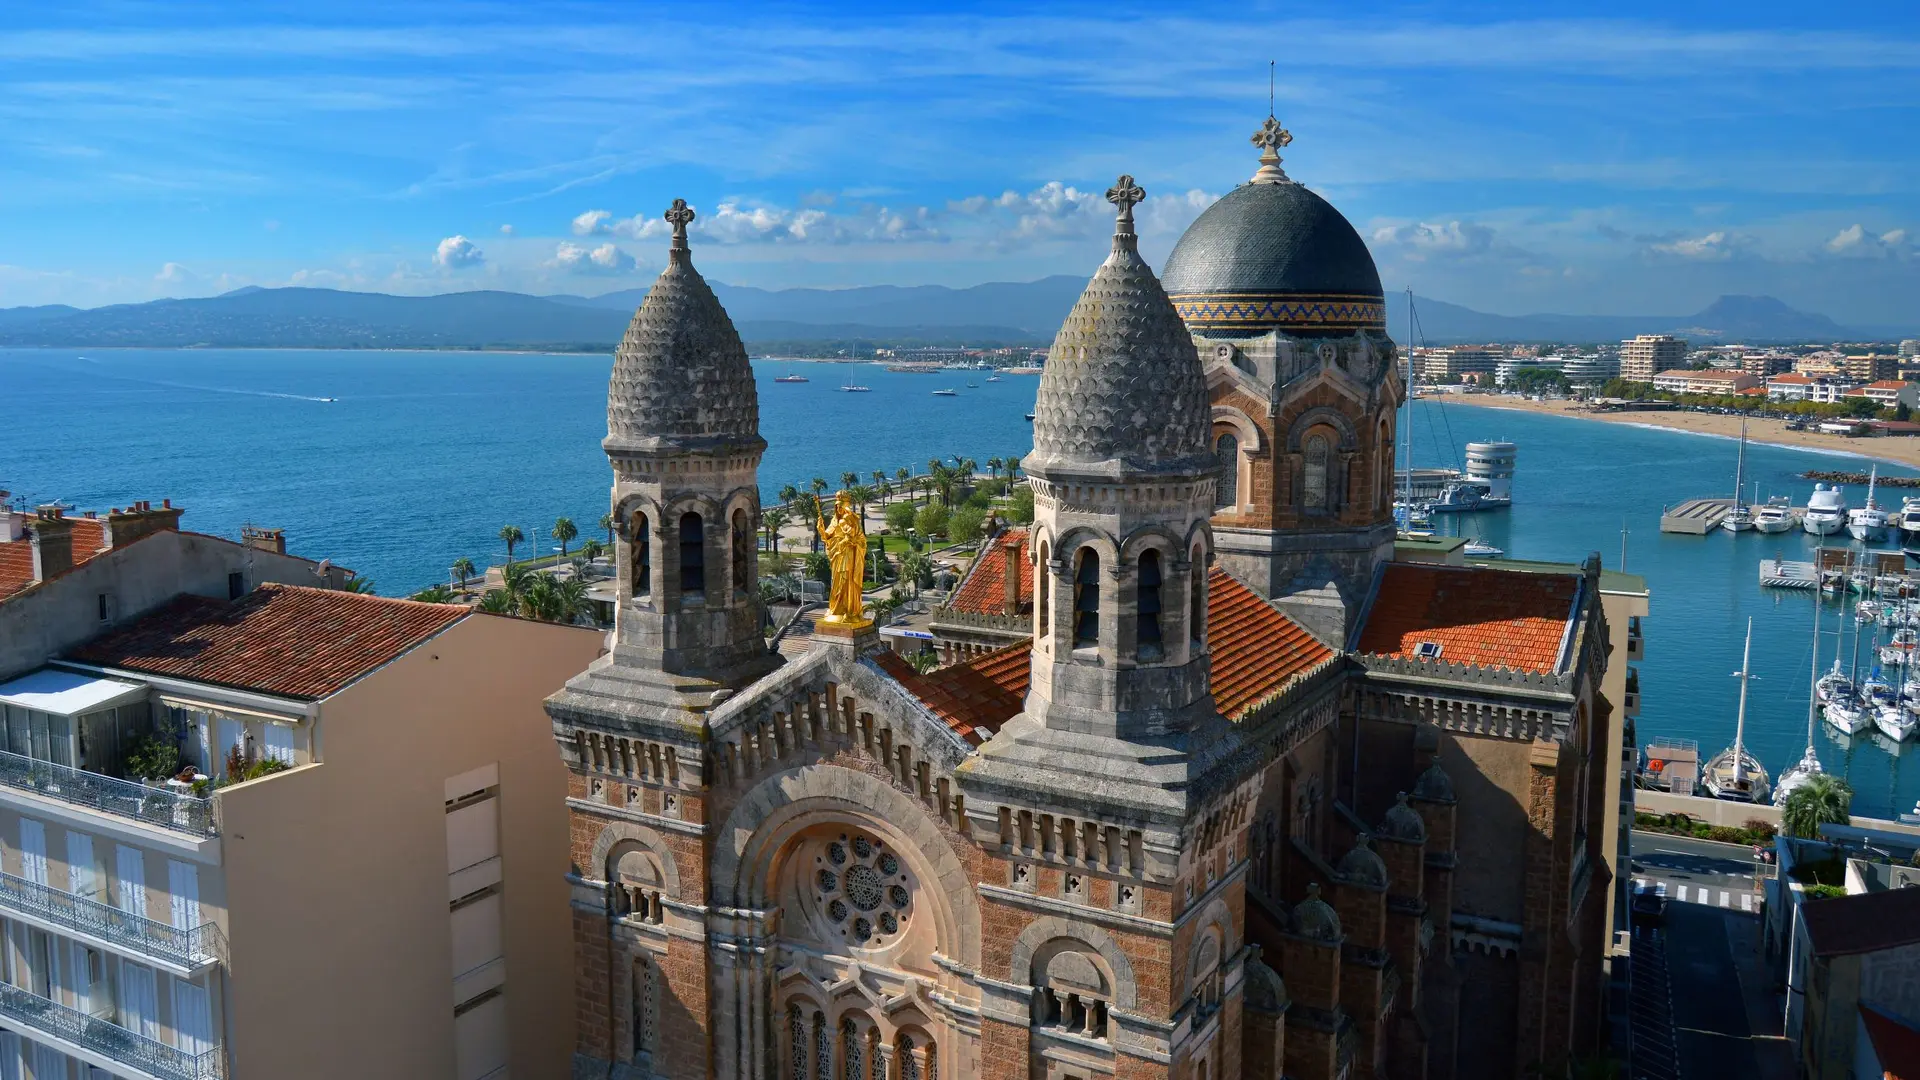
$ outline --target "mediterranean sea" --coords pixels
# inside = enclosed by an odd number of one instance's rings
[[[500,526],[513,522],[543,551],[553,519],[569,515],[585,540],[606,508],[610,476],[602,451],[609,356],[450,352],[121,350],[0,350],[0,392],[12,421],[0,426],[0,485],[33,503],[62,500],[89,510],[166,497],[186,510],[182,528],[233,537],[244,523],[285,527],[291,551],[352,567],[391,596],[447,580],[447,565],[463,554],[481,565],[501,560]],[[1411,429],[1416,466],[1455,464],[1465,441],[1506,438],[1520,445],[1512,510],[1440,520],[1520,558],[1577,562],[1592,550],[1617,567],[1626,528],[1626,570],[1646,576],[1652,593],[1638,735],[1695,739],[1709,755],[1732,742],[1744,623],[1754,618],[1754,669],[1746,741],[1774,776],[1799,757],[1805,738],[1813,595],[1760,589],[1756,569],[1762,557],[1808,558],[1815,542],[1804,534],[1679,536],[1658,533],[1661,508],[1686,498],[1730,494],[1736,446],[1731,440],[1421,399]],[[990,384],[986,372],[896,373],[874,365],[755,361],[767,453],[760,474],[768,498],[784,484],[909,465],[924,473],[928,458],[1024,456],[1038,377],[1006,375]],[[1873,735],[1843,743],[1822,723],[1814,738],[1827,768],[1853,782],[1856,812],[1880,817],[1909,810],[1920,795],[1920,769]],[[1807,499],[1806,469],[1855,467],[1834,454],[1749,444],[1748,490]],[[1837,618],[1828,611],[1821,667],[1832,663]],[[1882,465],[1882,475],[1914,475],[1907,467]],[[869,393],[840,393],[842,383],[870,386]],[[805,375],[809,383],[774,383],[785,374]]]

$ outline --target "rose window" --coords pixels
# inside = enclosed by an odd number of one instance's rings
[[[913,885],[900,860],[886,848],[885,843],[863,834],[842,834],[817,855],[812,883],[818,908],[828,921],[830,933],[858,948],[880,948],[892,943],[909,916]]]

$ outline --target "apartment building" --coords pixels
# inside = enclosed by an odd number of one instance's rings
[[[1834,353],[1812,353],[1800,357],[1795,363],[1793,369],[1795,373],[1812,377],[1852,382],[1844,357]]]
[[[1874,402],[1876,406],[1883,408],[1893,408],[1903,403],[1911,409],[1920,406],[1920,388],[1916,384],[1895,379],[1874,381],[1845,391],[1845,397],[1863,397]]]
[[[1721,395],[1736,394],[1761,385],[1760,380],[1743,372],[1720,369],[1700,370],[1666,370],[1653,376],[1651,381],[1656,391],[1676,393]]]
[[[1620,348],[1620,377],[1641,383],[1653,381],[1655,375],[1678,367],[1685,362],[1688,347],[1687,340],[1664,335],[1639,335],[1632,339],[1622,341]]]
[[[1619,376],[1621,369],[1618,354],[1573,355],[1562,358],[1561,371],[1572,384],[1601,383]]]
[[[0,674],[0,1078],[199,1080],[216,1077],[450,1076],[465,1079],[564,1075],[572,1034],[564,769],[552,757],[540,699],[601,650],[599,633],[315,587],[248,582],[264,565],[313,582],[315,563],[166,529],[108,548],[94,546],[93,527],[46,509],[27,519],[21,544],[55,571],[59,538],[82,532],[83,563],[35,578],[0,599],[0,655],[15,666]],[[109,585],[139,613],[98,604]],[[243,575],[231,600],[227,573]]]
[[[1866,384],[1878,381],[1896,380],[1899,375],[1899,356],[1891,354],[1848,354],[1840,363],[1848,379],[1857,384]]]
[[[1766,384],[1768,400],[1783,401],[1809,401],[1817,403],[1832,403],[1840,399],[1846,387],[1842,382],[1828,377],[1818,377],[1795,373],[1787,373],[1768,377]]]
[[[1503,350],[1491,347],[1463,347],[1425,349],[1418,354],[1419,375],[1422,380],[1435,382],[1491,379],[1500,363],[1508,357]]]
[[[1795,359],[1791,353],[1768,351],[1764,352],[1747,352],[1739,356],[1736,366],[1739,370],[1763,380],[1775,375],[1792,371]]]

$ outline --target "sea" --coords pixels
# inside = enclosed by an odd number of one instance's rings
[[[90,510],[167,497],[186,511],[181,527],[231,537],[245,524],[284,527],[291,551],[351,567],[390,596],[446,581],[452,560],[501,561],[500,527],[515,523],[529,539],[515,554],[557,547],[548,534],[556,517],[571,517],[586,540],[607,508],[610,474],[601,451],[609,356],[476,351],[112,350],[0,350],[0,396],[10,415],[0,426],[0,485],[32,504],[62,500]],[[1576,562],[1596,550],[1606,564],[1646,577],[1650,590],[1639,736],[1694,739],[1708,755],[1733,741],[1743,638],[1751,618],[1754,649],[1745,741],[1775,776],[1805,747],[1814,595],[1759,587],[1761,559],[1810,559],[1815,540],[1802,534],[1664,535],[1657,530],[1662,508],[1688,498],[1732,494],[1737,443],[1729,439],[1421,398],[1410,426],[1415,467],[1457,465],[1464,442],[1505,438],[1519,445],[1512,509],[1441,519],[1444,528],[1497,546],[1516,558]],[[1017,457],[1028,452],[1037,377],[979,372],[901,373],[873,364],[756,360],[767,499],[785,485],[907,467],[924,474],[930,459]],[[1920,794],[1920,742],[1897,747],[1872,734],[1846,739],[1820,723],[1813,738],[1826,768],[1853,783],[1856,813],[1883,817],[1912,810]],[[1851,455],[1748,444],[1745,492],[1807,500],[1810,469],[1867,469],[1867,461]],[[1820,667],[1853,647],[1830,603],[1820,637]],[[1913,468],[1881,463],[1881,475],[1915,476]],[[1899,505],[1899,491],[1887,490],[1880,503]],[[795,373],[808,383],[775,383]]]

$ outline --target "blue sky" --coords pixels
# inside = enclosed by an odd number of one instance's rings
[[[710,277],[765,287],[978,282],[1086,272],[1103,256],[1111,212],[1099,195],[1124,170],[1146,187],[1142,250],[1157,264],[1193,215],[1258,165],[1247,138],[1266,114],[1269,60],[1277,61],[1276,111],[1295,136],[1285,167],[1338,205],[1369,240],[1387,285],[1495,312],[1688,313],[1723,293],[1765,293],[1852,324],[1920,323],[1920,20],[1911,5],[1615,4],[1586,10],[1530,4],[1304,5],[866,5],[390,4],[22,4],[0,7],[0,305],[114,303],[289,283],[419,294],[487,287],[590,294],[645,284],[664,261],[659,212],[677,195],[697,207],[696,258]]]

